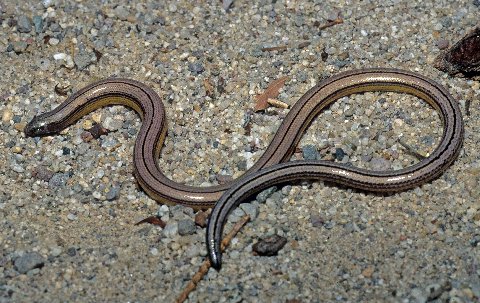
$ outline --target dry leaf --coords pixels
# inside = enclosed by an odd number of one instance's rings
[[[161,226],[159,227],[164,228],[166,225],[166,223],[156,216],[150,216],[136,223],[135,224],[135,225],[139,225],[145,223],[149,223],[151,224]]]
[[[278,79],[271,83],[268,87],[263,93],[256,96],[255,95],[256,103],[254,109],[255,113],[259,111],[264,110],[269,107],[268,99],[275,99],[279,94],[279,90],[283,87],[285,83],[289,78],[288,76],[285,76]]]

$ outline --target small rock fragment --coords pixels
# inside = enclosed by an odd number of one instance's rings
[[[428,298],[428,302],[429,301],[436,299],[441,296],[443,292],[448,291],[451,289],[451,284],[447,281],[448,282],[440,283],[434,283],[427,286],[425,290],[427,294]]]
[[[321,216],[317,214],[314,214],[310,215],[310,223],[311,223],[313,227],[322,227],[325,223],[325,219]]]
[[[182,236],[187,235],[194,234],[196,229],[194,221],[190,219],[183,219],[178,222],[178,234]]]
[[[438,40],[437,40],[436,44],[439,49],[442,50],[446,49],[449,45],[449,41],[444,39],[440,39]]]
[[[336,148],[335,153],[335,157],[338,161],[342,161],[346,154],[342,148]]]
[[[36,33],[40,33],[43,32],[43,20],[41,16],[36,15],[36,16],[33,17],[33,21],[35,30]]]
[[[28,44],[24,41],[17,41],[13,43],[13,49],[16,54],[20,54],[25,52],[28,46]]]
[[[238,207],[241,209],[250,217],[250,220],[254,220],[258,215],[258,208],[257,204],[249,203],[243,203]]]
[[[278,187],[274,186],[267,189],[266,189],[261,192],[256,196],[256,200],[260,203],[261,203],[265,202],[267,198],[271,196],[277,189],[277,188]]]
[[[68,173],[55,173],[49,181],[49,187],[54,188],[61,187],[65,186],[67,182],[70,177],[70,174]]]
[[[202,62],[197,62],[193,63],[189,63],[188,68],[190,72],[195,75],[198,75],[204,72],[205,69],[201,63]]]
[[[374,272],[375,268],[373,266],[369,266],[362,271],[362,275],[366,278],[371,278]]]
[[[82,141],[87,143],[91,141],[94,137],[93,137],[92,133],[89,132],[89,131],[86,131],[82,132],[80,136],[82,140]]]
[[[22,15],[18,17],[17,22],[17,31],[21,33],[27,33],[31,31],[32,26],[30,18],[24,15]]]
[[[112,186],[108,192],[107,192],[105,196],[108,201],[112,201],[118,199],[120,195],[120,187],[117,185],[113,186]]]
[[[41,268],[44,266],[45,260],[42,255],[41,255],[37,252],[31,252],[25,254],[20,257],[17,258],[14,262],[15,269],[21,274],[24,274],[33,269],[37,268]]]
[[[95,123],[92,128],[91,128],[87,131],[96,139],[100,138],[103,135],[105,135],[109,133],[109,130],[105,128],[99,123]]]
[[[195,216],[195,224],[200,227],[202,228],[206,227],[209,214],[209,212],[207,211],[199,211]]]
[[[302,154],[304,159],[307,160],[316,160],[320,158],[319,154],[315,146],[313,145],[305,145],[302,149]]]
[[[174,236],[178,233],[178,223],[173,221],[168,223],[167,224],[163,230],[163,232],[164,236],[168,238],[172,238]]]
[[[46,166],[42,165],[40,165],[33,169],[32,174],[33,177],[40,180],[47,182],[53,177],[54,173],[53,171],[49,170]]]
[[[2,122],[6,123],[11,122],[9,121],[13,119],[13,112],[9,109],[8,108],[4,110],[2,114]]]
[[[282,249],[287,242],[287,239],[278,235],[274,235],[272,236],[264,239],[256,243],[252,246],[253,251],[262,256],[270,256],[277,255],[278,251]]]

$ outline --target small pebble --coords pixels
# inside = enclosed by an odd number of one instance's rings
[[[43,32],[43,20],[41,16],[35,15],[32,20],[34,24],[35,31],[36,33],[40,33]]]
[[[256,200],[260,203],[261,203],[265,202],[267,198],[271,196],[277,189],[277,187],[275,186],[268,188],[264,190],[258,194],[257,193]]]
[[[123,121],[119,119],[114,119],[110,117],[107,117],[104,122],[104,127],[110,131],[116,131],[122,128],[123,124]]]
[[[341,148],[336,148],[335,153],[335,157],[338,161],[342,161],[346,154],[345,153],[343,149]]]
[[[206,227],[208,219],[209,213],[206,211],[199,211],[195,216],[195,224],[200,227],[202,228]]]
[[[196,62],[194,63],[189,63],[188,68],[193,75],[198,75],[204,72],[204,68],[202,64],[200,62]]]
[[[28,33],[30,32],[32,28],[32,24],[30,18],[24,15],[20,15],[17,20],[17,28],[18,32],[23,33]]]
[[[54,174],[48,167],[42,165],[38,165],[32,172],[32,176],[36,178],[37,179],[47,182],[52,178]]]
[[[2,122],[4,123],[9,123],[7,122],[11,122],[9,121],[13,119],[13,112],[9,109],[7,108],[3,111],[2,116]]]
[[[171,238],[178,234],[178,223],[173,221],[172,222],[168,222],[163,231],[164,236],[168,238]]]
[[[232,223],[236,223],[236,222],[240,221],[240,220],[245,214],[245,212],[240,208],[235,208],[230,214],[228,218],[228,221]]]
[[[106,193],[105,197],[108,201],[112,201],[118,199],[120,195],[120,187],[118,186],[112,186],[108,192]]]
[[[321,216],[317,214],[313,214],[311,215],[310,216],[310,221],[313,227],[322,227],[325,223],[325,219]]]
[[[127,9],[122,5],[120,5],[115,8],[114,13],[118,19],[123,20],[121,21],[125,21],[128,19],[129,15],[129,13]]]
[[[28,44],[24,41],[17,41],[13,43],[13,50],[16,52],[14,53],[20,54],[25,52],[28,46]]]
[[[109,130],[105,128],[100,124],[94,124],[88,131],[93,137],[93,138],[97,139],[101,137],[103,135],[105,135],[109,133]]]
[[[258,205],[251,203],[243,203],[239,206],[250,218],[250,220],[254,220],[258,215]]]
[[[67,254],[72,257],[76,255],[76,249],[75,247],[71,247],[67,249]]]
[[[73,58],[73,61],[79,70],[83,70],[88,67],[88,66],[94,62],[92,59],[92,55],[84,50],[81,49],[77,54],[76,52]]]
[[[41,268],[45,265],[45,260],[42,255],[41,255],[37,252],[29,252],[31,253],[26,253],[16,259],[15,258],[14,264],[15,268],[20,274],[24,274],[33,269],[37,268]]]
[[[56,38],[50,38],[48,42],[50,45],[54,46],[59,44],[60,40]]]
[[[314,145],[305,145],[302,149],[303,158],[306,160],[316,160],[320,158],[318,151]]]
[[[65,186],[67,182],[70,177],[70,174],[68,173],[55,173],[49,181],[49,186],[52,188],[56,188]]]
[[[437,47],[441,50],[443,50],[447,48],[448,48],[449,44],[449,41],[444,39],[440,39],[436,41],[436,43]]]
[[[77,216],[75,214],[69,213],[67,216],[67,218],[68,220],[73,221],[77,219]]]
[[[258,255],[265,256],[272,256],[277,255],[279,250],[280,250],[284,247],[287,242],[287,239],[283,237],[276,235],[272,236],[259,241],[252,246],[252,250],[258,254]]]

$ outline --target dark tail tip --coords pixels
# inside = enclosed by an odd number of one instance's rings
[[[210,255],[210,259],[212,267],[218,271],[221,269],[221,259],[220,255],[215,252],[212,252]]]

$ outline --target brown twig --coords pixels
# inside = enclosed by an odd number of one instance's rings
[[[211,265],[210,259],[206,259],[200,267],[196,274],[192,278],[190,282],[189,282],[184,290],[176,300],[177,303],[181,303],[185,301],[190,293],[194,290],[203,277],[207,274],[209,269]],[[221,243],[221,250],[224,251],[231,241],[240,230],[250,219],[249,215],[245,215],[236,223],[232,229],[224,238]]]
[[[327,23],[319,27],[319,29],[320,31],[329,27],[331,27],[335,25],[343,23],[343,19],[339,17],[338,17],[334,20],[330,21]]]
[[[288,49],[288,46],[286,45],[282,45],[284,46],[267,47],[262,48],[261,51],[279,51]]]

